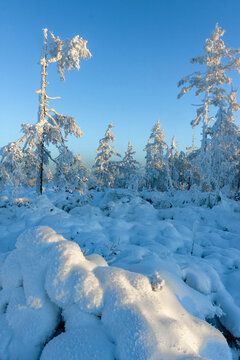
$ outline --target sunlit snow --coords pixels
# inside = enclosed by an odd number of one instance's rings
[[[173,197],[159,193],[137,193],[127,190],[109,190],[105,192],[93,192],[81,197],[77,194],[49,192],[40,198],[30,192],[19,200],[9,201],[7,197],[1,199],[0,218],[0,324],[0,359],[90,359],[135,360],[144,359],[200,359],[231,360],[233,355],[237,359],[237,349],[231,352],[224,335],[215,327],[218,322],[236,338],[240,338],[240,290],[238,284],[240,276],[240,206],[238,202],[223,198],[219,204],[211,208],[207,205],[195,206],[194,192],[178,193]]]

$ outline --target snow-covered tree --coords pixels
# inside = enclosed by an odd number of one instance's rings
[[[239,73],[239,60],[238,56],[240,52],[238,49],[227,48],[222,40],[225,30],[222,30],[217,23],[216,26],[210,38],[206,39],[206,44],[204,48],[204,55],[192,59],[190,63],[203,65],[204,69],[202,72],[198,71],[186,77],[179,82],[178,86],[182,88],[178,98],[193,89],[196,89],[195,96],[203,95],[202,104],[198,105],[196,118],[191,123],[193,128],[201,122],[202,126],[201,154],[199,159],[200,161],[200,185],[203,189],[204,181],[204,174],[209,173],[209,157],[206,153],[209,144],[208,139],[210,132],[209,126],[211,121],[213,118],[211,115],[211,106],[218,106],[227,95],[226,86],[232,84],[232,78],[226,73],[232,69],[236,69]]]
[[[77,190],[83,193],[87,189],[88,171],[84,166],[80,155],[74,155],[66,146],[62,146],[59,150],[59,155],[56,159],[56,168],[54,176],[54,184],[58,190],[71,191]]]
[[[192,142],[191,146],[187,147],[186,148],[186,156],[187,168],[188,188],[192,188],[190,187],[194,185],[199,185],[199,162],[200,152],[195,143],[195,135],[193,135],[192,138]]]
[[[55,185],[58,190],[67,190],[67,183],[69,179],[68,175],[70,167],[73,162],[74,157],[73,154],[68,147],[64,146],[60,146],[59,149],[59,154],[57,158],[56,159],[56,167],[53,180]]]
[[[171,147],[167,150],[166,157],[167,174],[168,182],[168,188],[169,190],[173,190],[173,188],[177,188],[176,182],[177,178],[177,175],[174,162],[176,150],[177,148],[175,140],[175,136],[173,136],[172,139],[171,143]]]
[[[48,30],[43,28],[44,43],[40,59],[41,71],[41,89],[35,92],[39,94],[39,104],[38,119],[37,123],[33,125],[29,124],[22,124],[23,137],[15,143],[15,149],[12,143],[5,147],[5,153],[10,154],[4,158],[5,163],[11,163],[11,157],[15,157],[17,151],[21,153],[21,157],[27,157],[31,166],[34,167],[34,171],[36,179],[36,189],[38,194],[42,194],[43,174],[43,169],[48,160],[51,156],[47,146],[52,144],[64,147],[66,138],[71,134],[78,137],[82,136],[82,132],[73,117],[62,115],[49,106],[49,100],[58,98],[49,97],[46,93],[47,81],[47,69],[50,63],[56,63],[61,80],[64,80],[64,70],[80,69],[79,61],[81,58],[85,59],[92,56],[87,47],[87,42],[77,35],[72,40],[62,40],[50,32],[50,38],[48,38]]]
[[[8,172],[6,170],[4,165],[1,165],[0,168],[0,191],[3,191],[6,186],[9,176]]]
[[[240,133],[239,128],[235,125],[234,120],[233,112],[240,110],[240,105],[236,101],[236,91],[232,91],[229,96],[220,103],[218,111],[216,115],[216,121],[211,130],[211,140],[210,144],[211,164],[210,181],[213,188],[219,191],[223,186],[228,186],[229,190],[235,190],[236,184],[234,184],[236,178],[237,168],[240,152]]]
[[[12,142],[7,145],[0,150],[0,185],[2,189],[7,185],[15,189],[21,186],[28,186],[33,176],[33,169],[35,169],[35,155],[28,150],[30,149],[20,149],[21,141],[15,141],[17,142]]]
[[[48,168],[48,169],[45,176],[44,181],[46,183],[51,183],[53,180],[53,174],[51,168]]]
[[[165,162],[166,178],[166,185],[167,191],[173,191],[173,185],[171,175],[171,171],[169,166],[170,158],[171,154],[170,156],[170,151],[171,151],[168,146],[166,151],[165,158]]]
[[[144,149],[145,152],[146,150],[146,154],[145,158],[146,160],[145,173],[145,177],[146,185],[148,189],[153,189],[154,184],[153,183],[155,171],[154,162],[154,154],[155,150],[154,145],[149,138],[146,146]]]
[[[0,186],[1,190],[5,188],[6,184],[10,185],[11,187],[16,188],[23,185],[24,184],[26,180],[23,173],[22,168],[23,153],[19,150],[15,143],[11,143],[6,147],[2,148],[0,152],[1,157],[0,174]]]
[[[82,194],[86,192],[87,191],[89,175],[89,169],[84,166],[82,159],[80,155],[74,155],[74,160],[71,169],[70,174],[72,181],[71,180],[72,185],[72,189],[74,189],[78,191]]]
[[[145,157],[146,161],[145,174],[147,187],[150,189],[154,189],[162,191],[166,190],[166,162],[165,151],[166,147],[165,138],[164,134],[163,129],[162,130],[159,119],[156,124],[153,126],[151,134],[148,143],[144,149],[147,152]]]
[[[197,148],[197,147],[195,143],[195,134],[193,134],[192,139],[192,144],[188,147],[186,147],[186,156],[187,156],[192,152],[198,149]]]
[[[95,160],[94,169],[94,173],[97,183],[98,189],[105,189],[114,185],[115,178],[114,173],[116,169],[114,170],[115,165],[111,160],[112,155],[119,156],[120,158],[120,154],[113,150],[115,148],[110,144],[114,142],[115,138],[113,134],[111,129],[114,127],[112,123],[110,123],[104,137],[99,141],[99,145],[97,149],[97,155]]]
[[[175,189],[181,190],[182,189],[189,189],[190,171],[189,164],[187,160],[186,154],[182,151],[178,152],[175,140],[175,136],[174,135],[171,142],[171,146],[167,148],[166,155],[166,166],[167,184],[167,188],[169,192]]]
[[[134,158],[135,153],[136,153],[133,149],[133,147],[130,141],[129,141],[127,150],[126,151],[120,166],[120,186],[124,188],[132,189],[136,190],[138,189],[138,185],[140,178],[139,170],[140,166],[139,162],[137,162]]]
[[[184,151],[179,151],[181,152],[176,152],[174,159],[175,179],[175,180],[174,184],[176,188],[180,190],[189,189],[191,185],[191,169],[189,161]]]

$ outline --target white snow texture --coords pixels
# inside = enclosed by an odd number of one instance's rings
[[[184,208],[157,209],[130,191],[120,192],[111,191],[104,193],[97,193],[91,203],[73,208],[68,214],[54,206],[64,195],[52,195],[51,201],[45,196],[32,207],[12,207],[0,209],[1,230],[10,244],[2,241],[0,260],[0,359],[49,360],[61,359],[94,360],[115,360],[203,359],[232,360],[232,354],[222,333],[204,320],[218,316],[225,327],[236,337],[240,337],[240,323],[239,294],[229,280],[233,282],[239,280],[239,274],[227,281],[226,268],[232,271],[239,261],[239,250],[226,248],[240,229],[236,227],[239,208],[234,208],[228,219],[230,201],[210,209],[189,206]],[[222,216],[230,231],[233,237],[228,237],[228,232],[220,230],[220,220]],[[197,237],[192,257],[190,253],[193,236]],[[84,255],[79,245],[89,249],[90,255]],[[11,221],[11,213],[16,225],[12,228],[6,221]],[[18,238],[15,247],[12,238],[13,231]],[[210,232],[215,225],[215,233]],[[228,257],[229,264],[224,263]]]

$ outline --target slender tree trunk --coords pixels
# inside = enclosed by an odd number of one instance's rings
[[[205,94],[204,107],[204,114],[202,130],[201,150],[200,169],[200,190],[203,191],[204,185],[203,176],[204,178],[205,172],[204,166],[205,164],[205,160],[206,160],[205,156],[207,145],[207,132],[208,122],[209,102],[209,89],[207,89]]]
[[[173,191],[173,188],[171,175],[169,167],[169,150],[167,150],[165,158],[165,164],[167,179],[167,191]]]
[[[40,60],[41,68],[41,88],[39,94],[39,99],[38,124],[37,134],[38,152],[39,162],[36,183],[36,188],[37,194],[42,195],[43,179],[43,170],[44,148],[44,127],[46,120],[46,109],[47,101],[46,101],[47,69],[48,64],[46,56],[47,51],[47,29],[43,29],[44,39],[44,46],[45,44],[44,55]]]
[[[43,155],[44,141],[42,141],[39,146],[39,152],[40,150],[39,156],[40,160],[38,172],[37,187],[37,193],[40,195],[42,195],[43,183]]]

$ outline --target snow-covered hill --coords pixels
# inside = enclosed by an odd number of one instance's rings
[[[76,195],[50,192],[40,198],[26,194],[27,199],[20,199],[9,202],[7,198],[1,198],[0,222],[0,360],[31,359],[123,360],[200,359],[226,360],[238,357],[236,348],[240,335],[240,218],[240,203],[224,199],[211,209],[206,206],[195,206],[193,197],[182,199],[177,194],[171,199],[162,199],[159,193],[138,194],[125,190],[110,190],[104,193],[97,192],[81,198]],[[225,337],[232,341],[232,353]],[[216,327],[224,331],[224,336]]]

